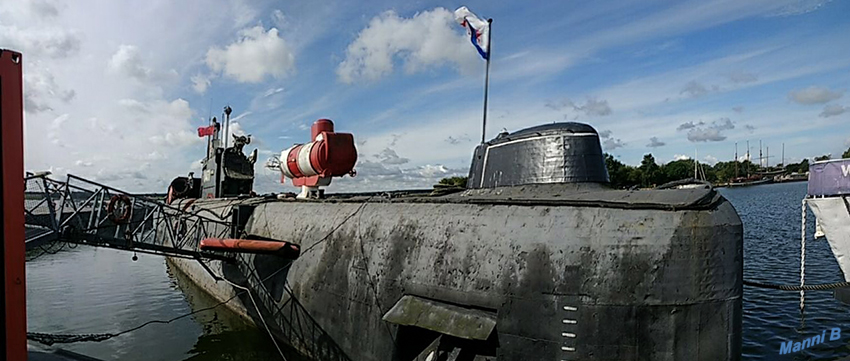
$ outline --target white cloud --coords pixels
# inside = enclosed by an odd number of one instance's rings
[[[601,146],[607,151],[611,151],[618,148],[624,147],[626,144],[622,140],[617,138],[613,138],[611,130],[603,130],[598,132],[599,137],[603,140]]]
[[[429,189],[441,179],[446,177],[467,175],[468,169],[450,168],[441,164],[427,164],[406,168],[401,168],[367,160],[359,160],[356,167],[357,177],[344,177],[334,179],[331,188],[334,192],[357,191],[372,191],[392,189]]]
[[[121,103],[131,114],[138,114],[139,119],[145,122],[148,118],[147,114],[154,111],[150,118],[156,117],[158,122],[169,125],[173,124],[186,123],[191,117],[192,113],[188,102],[182,99],[178,99],[169,103],[159,102],[144,103],[134,100],[122,100]],[[178,128],[170,129],[170,125],[162,128],[163,132],[156,133],[148,138],[152,143],[169,147],[181,147],[200,143],[201,139],[197,135],[197,133],[185,128]]]
[[[744,72],[734,72],[728,75],[731,82],[736,83],[750,83],[758,81],[758,77],[756,74]]]
[[[31,27],[23,28],[13,25],[0,25],[0,42],[4,48],[8,48],[25,53],[27,57],[31,56],[38,57],[54,58],[58,59],[63,58],[67,58],[77,54],[81,47],[81,36],[77,31],[58,28],[50,26],[42,27]]]
[[[822,112],[818,116],[826,118],[828,117],[840,115],[850,110],[850,108],[842,105],[836,104],[829,104],[824,107]]]
[[[651,137],[650,140],[650,144],[649,142],[646,146],[651,148],[655,148],[660,147],[665,145],[666,143],[661,141],[656,137]]]
[[[200,94],[205,93],[208,88],[211,84],[211,77],[207,75],[197,74],[191,77],[192,87],[194,91]]]
[[[445,140],[444,141],[452,145],[456,145],[464,143],[468,143],[472,141],[468,134],[462,134],[464,135],[456,136],[447,136]]]
[[[374,81],[393,72],[395,62],[397,58],[403,62],[406,72],[413,73],[435,66],[450,65],[462,72],[468,72],[481,62],[468,40],[460,31],[460,27],[455,22],[453,13],[444,8],[435,9],[418,13],[411,18],[401,18],[393,11],[387,11],[373,18],[368,25],[347,48],[345,58],[338,66],[337,73],[341,81],[349,84],[359,80]]]
[[[265,97],[274,96],[272,95],[278,94],[284,91],[284,88],[280,87],[276,88],[271,88],[264,92],[262,96]]]
[[[277,27],[282,28],[289,25],[289,22],[287,17],[281,10],[277,9],[275,9],[272,13],[272,20],[273,22]]]
[[[241,123],[232,119],[227,129],[227,132],[224,132],[224,128],[222,128],[222,139],[227,139],[228,144],[233,144],[234,139],[233,137],[234,135],[239,136],[246,135],[247,133],[242,127]],[[222,123],[222,127],[224,126]]]
[[[690,122],[686,122],[679,125],[676,130],[680,130],[679,131],[683,130],[692,129],[696,127],[701,126],[705,124],[703,121],[696,122],[692,121],[688,121]]]
[[[226,39],[244,26],[237,23],[244,21],[256,23],[254,4],[240,0],[220,0],[201,7],[194,3],[173,2],[128,4],[117,2],[29,0],[0,2],[0,46],[22,51],[24,63],[26,117],[25,128],[25,167],[29,170],[53,169],[60,176],[67,172],[87,178],[110,179],[109,185],[130,191],[163,191],[172,177],[185,173],[194,160],[203,155],[203,139],[197,137],[196,127],[203,124],[196,113],[207,114],[208,102],[200,101],[197,113],[186,100],[192,87],[189,76],[193,74],[211,74],[204,66],[204,54],[221,39]],[[139,175],[147,177],[143,182]]]
[[[605,150],[610,151],[619,148],[624,147],[626,144],[620,139],[610,138],[603,140],[602,146]]]
[[[442,177],[451,173],[452,171],[443,165],[433,165],[427,164],[416,169],[416,171],[420,176],[426,178]]]
[[[111,58],[108,64],[110,70],[117,73],[121,73],[141,81],[148,81],[152,74],[152,70],[150,68],[143,65],[139,51],[137,47],[132,45],[120,45],[118,49]]]
[[[587,97],[585,103],[583,104],[576,103],[567,98],[558,103],[554,102],[547,102],[546,106],[556,110],[560,110],[566,108],[570,108],[575,111],[583,113],[588,116],[609,116],[612,112],[607,100],[600,100],[595,97]]]
[[[686,160],[692,159],[689,156],[680,154],[675,154],[673,158],[672,159],[673,161]]]
[[[768,15],[771,16],[789,16],[805,14],[816,10],[820,8],[824,5],[832,1],[833,0],[798,0],[787,4]]]
[[[702,122],[697,123],[689,122],[681,124],[676,130],[688,130],[687,135],[687,139],[692,142],[713,142],[725,140],[727,137],[722,133],[726,130],[734,129],[735,127],[729,118],[721,118],[720,120],[714,121],[710,124],[706,124]]]
[[[719,91],[719,89],[716,85],[708,86],[694,80],[692,80],[686,84],[680,92],[680,95],[684,94],[689,97],[694,97],[692,98],[700,97],[706,95],[710,93]]]
[[[215,47],[208,50],[206,57],[206,64],[215,72],[224,72],[224,74],[240,82],[251,83],[257,83],[263,80],[268,76],[279,78],[284,77],[294,71],[295,63],[295,56],[291,48],[284,39],[279,36],[278,29],[272,28],[267,31],[261,26],[256,26],[251,28],[244,29],[239,32],[239,39],[223,48]]]
[[[25,88],[24,97],[24,104],[26,112],[30,114],[53,110],[51,104],[60,101],[67,103],[74,99],[76,95],[76,91],[72,89],[65,89],[58,84],[53,73],[38,63],[33,63],[27,70],[24,75]]]
[[[30,10],[35,14],[41,17],[46,19],[50,19],[55,17],[59,15],[59,11],[52,1],[42,0],[34,0],[29,2]]]
[[[120,45],[115,53],[110,58],[107,64],[107,68],[111,73],[116,74],[130,78],[142,83],[152,85],[157,88],[165,83],[178,79],[178,73],[173,69],[165,71],[156,70],[147,65],[139,48],[133,45]]]
[[[378,158],[381,163],[389,165],[398,165],[408,163],[410,159],[401,157],[391,148],[388,147],[383,149],[380,153],[374,155],[375,158]]]
[[[715,157],[710,155],[706,155],[703,159],[705,162],[713,166],[718,162],[718,159]]]
[[[808,105],[813,104],[822,104],[842,97],[844,91],[835,91],[828,89],[830,88],[815,86],[811,86],[806,88],[790,92],[788,96],[791,100],[800,104],[804,104]]]

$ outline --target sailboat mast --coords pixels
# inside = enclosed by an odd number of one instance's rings
[[[735,178],[738,178],[738,142],[735,142]]]

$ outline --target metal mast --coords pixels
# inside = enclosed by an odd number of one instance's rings
[[[738,142],[735,142],[735,178],[738,178]]]

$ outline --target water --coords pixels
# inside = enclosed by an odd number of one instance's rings
[[[164,257],[140,254],[137,262],[130,261],[132,254],[122,251],[81,246],[72,250],[42,256],[27,263],[27,314],[29,331],[56,333],[113,333],[128,329],[151,320],[167,320],[203,308],[215,305],[216,301],[189,282],[183,275],[167,266]],[[266,334],[248,325],[223,306],[166,324],[153,324],[136,331],[104,341],[58,345],[62,348],[105,360],[186,360],[199,361],[222,360],[275,360],[280,358]]]
[[[170,271],[162,257],[141,255],[138,262],[132,262],[128,252],[80,247],[54,255],[46,255],[27,263],[29,331],[63,333],[99,333],[120,331],[153,319],[168,319],[217,303],[186,280],[176,271]],[[280,358],[265,333],[247,326],[222,306],[213,311],[205,312],[164,325],[151,325],[138,331],[102,342],[62,345],[67,349],[107,360],[273,360]],[[837,326],[850,335],[850,307],[834,300],[831,291],[811,291],[806,293],[805,312],[800,313],[798,292],[759,289],[744,287],[743,360],[797,360],[834,359],[850,354],[850,337],[824,343],[792,355],[778,355],[780,343],[789,340],[800,341]],[[799,284],[800,202],[806,191],[806,183],[789,183],[719,190],[737,209],[744,223],[745,278],[773,283]],[[806,283],[825,283],[842,281],[841,274],[825,240],[810,240],[815,218],[809,212]]]
[[[850,355],[850,339],[845,333],[850,334],[850,307],[834,299],[831,291],[808,291],[805,295],[805,310],[801,315],[799,292],[762,289],[744,286],[743,332],[743,360],[833,360],[839,357]],[[744,278],[771,283],[788,284],[800,284],[800,247],[801,201],[806,193],[806,182],[798,182],[750,187],[721,189],[721,193],[734,205],[744,223]],[[809,210],[807,218],[806,284],[839,282],[843,280],[840,270],[825,240],[813,240],[814,216]],[[801,341],[834,327],[841,328],[843,338],[829,342],[829,330],[825,342],[799,353],[779,356],[780,343],[786,341]]]

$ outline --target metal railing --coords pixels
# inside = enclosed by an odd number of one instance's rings
[[[27,251],[54,242],[65,242],[113,248],[175,257],[232,260],[232,256],[220,252],[202,251],[198,248],[201,239],[212,237],[224,238],[231,233],[232,223],[226,216],[208,217],[188,210],[188,205],[181,209],[148,196],[134,194],[69,174],[65,181],[53,180],[47,173],[29,174],[25,177],[25,218]]]

